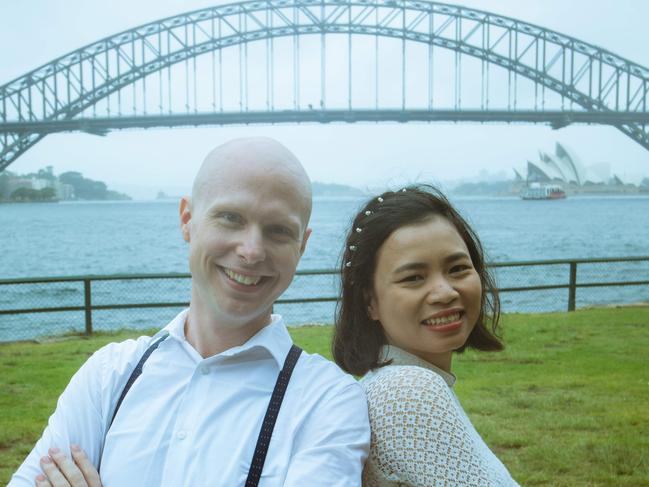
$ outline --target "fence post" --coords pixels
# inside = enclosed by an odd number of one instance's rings
[[[85,335],[92,335],[92,319],[91,296],[91,279],[84,279],[84,296],[85,318]]]
[[[577,262],[573,260],[570,264],[569,290],[568,311],[575,311],[576,303],[576,286],[577,266]]]

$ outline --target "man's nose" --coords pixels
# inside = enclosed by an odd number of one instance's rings
[[[430,304],[449,304],[459,297],[459,293],[448,279],[444,276],[433,276],[431,279],[426,297],[426,301]]]
[[[243,263],[250,265],[263,261],[265,258],[265,252],[263,234],[261,230],[251,225],[242,235],[242,237],[237,247],[237,254]]]

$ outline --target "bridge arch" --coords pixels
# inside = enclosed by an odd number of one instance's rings
[[[60,57],[0,87],[1,118],[0,123],[0,171],[49,133],[76,119],[88,108],[135,83],[172,66],[224,48],[277,38],[343,34],[398,39],[405,43],[417,43],[449,50],[507,70],[559,95],[578,106],[582,113],[610,116],[609,122],[649,150],[649,70],[599,47],[542,27],[487,12],[446,4],[420,0],[251,0],[193,11],[146,24],[103,39]],[[312,119],[298,104],[294,109],[293,120]],[[398,119],[404,121],[415,119],[403,103]],[[247,115],[243,109],[233,120],[245,123]],[[251,115],[249,121],[270,121],[269,116],[256,118]],[[205,123],[228,123],[207,116]],[[353,121],[355,111],[350,107],[346,116]],[[515,120],[516,109],[507,108],[513,115],[508,120]],[[430,105],[422,111],[434,111]]]

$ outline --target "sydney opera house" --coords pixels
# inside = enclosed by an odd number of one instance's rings
[[[625,184],[619,177],[610,174],[610,170],[608,164],[603,164],[585,167],[574,153],[559,143],[556,143],[555,154],[551,155],[543,152],[539,152],[539,160],[535,162],[527,161],[527,174],[525,178],[516,171],[517,180],[526,184],[535,183],[547,183],[558,184],[568,191],[576,193],[585,192],[631,192],[638,187],[632,184]]]

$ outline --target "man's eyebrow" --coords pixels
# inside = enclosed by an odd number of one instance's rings
[[[274,227],[281,227],[285,228],[291,232],[296,236],[300,234],[302,226],[300,222],[289,220],[279,220],[268,224],[267,226]]]
[[[207,208],[207,213],[215,215],[222,212],[239,213],[238,209],[234,206],[225,204],[221,202],[218,202],[213,204]]]
[[[302,223],[299,217],[289,214],[282,212],[274,212],[267,214],[265,218],[269,221],[269,224],[280,225],[290,227],[300,227]]]

